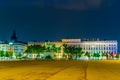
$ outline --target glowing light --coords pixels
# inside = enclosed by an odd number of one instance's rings
[[[9,45],[13,45],[13,42],[10,42]]]

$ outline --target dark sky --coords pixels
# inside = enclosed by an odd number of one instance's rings
[[[17,35],[19,40],[27,41],[32,40],[41,40],[39,41],[46,40],[59,40],[62,38],[98,38],[103,39],[120,40],[120,8],[120,0],[0,0],[0,39],[3,40],[9,40],[12,33],[13,29],[16,29]]]

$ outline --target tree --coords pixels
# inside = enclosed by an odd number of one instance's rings
[[[69,51],[70,51],[72,56],[75,55],[75,59],[77,59],[78,57],[82,57],[80,56],[84,53],[82,53],[82,49],[83,48],[79,47],[72,46]]]
[[[13,55],[13,52],[9,51],[8,51],[10,59]]]
[[[16,58],[21,59],[22,58],[22,54],[20,53],[16,53]]]
[[[61,47],[56,47],[57,53],[60,53],[61,51]]]
[[[94,52],[93,57],[95,57],[95,59],[100,57],[100,54],[99,53],[95,53]]]
[[[5,56],[8,60],[9,58],[10,57],[8,52],[7,51],[5,52]]]
[[[39,54],[44,52],[44,47],[40,45],[30,45],[32,46],[28,46],[26,51],[24,51],[28,54],[26,55],[31,54],[37,54],[37,58]]]
[[[67,59],[70,58],[68,59],[73,59],[75,55],[75,59],[77,59],[79,55],[80,57],[82,54],[82,48],[81,47],[69,46],[65,45],[67,44],[63,44],[64,49],[63,47],[64,54],[65,52],[67,55]]]
[[[56,56],[54,57],[60,58],[61,47],[60,46],[56,46],[55,50],[53,50],[57,53],[53,55]]]
[[[4,51],[0,51],[0,57],[4,57],[5,56]]]
[[[64,55],[68,61],[69,55],[69,50],[70,48],[65,44],[63,44],[63,49]]]
[[[34,45],[34,52],[37,54],[37,58],[39,58],[39,55],[42,53],[44,53],[44,47],[43,47],[40,45]]]
[[[90,57],[91,57],[89,52],[86,52],[85,55],[86,56],[90,59]]]
[[[72,55],[75,55],[75,59],[77,59],[78,57],[81,57],[81,55],[83,54],[82,49],[81,47],[75,47],[74,45],[70,50],[71,52],[72,52]],[[72,51],[71,51],[72,50]]]
[[[116,57],[118,60],[120,58],[120,54],[117,54]]]
[[[5,57],[9,58],[13,56],[13,53],[10,51],[0,51],[0,57],[6,58]]]
[[[102,57],[106,57],[108,60],[108,54],[106,53],[102,53]]]
[[[4,56],[5,58],[6,56],[9,60],[13,55],[14,54],[10,51],[5,51],[7,52],[3,52],[5,53]]]
[[[57,49],[56,45],[49,42],[45,44],[45,50],[49,55],[50,57],[51,55],[51,59],[54,59],[55,55],[55,52],[56,54],[58,50]]]
[[[5,56],[6,57],[10,57],[9,52],[6,51]]]
[[[27,46],[27,49],[25,51],[27,54],[32,53],[32,44],[31,46]]]
[[[73,55],[77,52],[75,52],[75,47],[73,46],[68,46],[68,59],[73,59]]]
[[[79,46],[77,49],[76,59],[77,57],[81,57],[83,53],[82,50],[81,46],[80,48]]]

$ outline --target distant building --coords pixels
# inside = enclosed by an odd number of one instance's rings
[[[27,48],[27,43],[22,42],[18,41],[14,41],[16,42],[11,42],[9,43],[12,48],[13,48],[13,52],[17,55],[21,54],[22,56]]]
[[[16,54],[14,55],[20,55],[18,54],[23,55],[25,51],[27,48],[27,43],[20,41],[17,40],[16,32],[17,31],[13,30],[13,35],[11,37],[11,41],[9,42],[9,46],[14,49],[11,51]]]
[[[0,51],[5,51],[3,52],[9,51],[13,50],[12,49],[8,43],[7,41],[0,41]]]
[[[60,41],[56,42],[50,42],[49,43],[44,42],[28,42],[28,45],[38,45],[47,46],[51,46],[49,45],[49,44],[53,44],[55,44],[56,47],[61,47],[61,49],[60,53],[56,53],[57,56],[58,54],[61,58],[64,52],[63,51],[63,44],[65,44],[69,46],[81,47],[83,52],[88,52],[92,54],[97,53],[101,54],[104,53],[110,53],[115,52],[113,53],[118,53],[118,42],[115,40],[109,40],[101,41],[97,39],[95,40],[90,40],[92,41],[88,40],[84,40],[86,41],[79,39],[62,39],[60,43]]]
[[[29,41],[28,44],[28,46],[33,45],[39,45],[44,42],[34,41]]]
[[[92,41],[82,41],[79,39],[62,39],[62,43],[67,44],[69,46],[81,47],[84,52],[97,53],[113,53],[111,52],[117,53],[118,49],[118,42],[115,40],[100,41],[98,40],[94,41],[96,40]]]

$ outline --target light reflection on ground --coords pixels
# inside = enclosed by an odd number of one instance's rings
[[[48,60],[50,61],[44,60],[45,61],[37,60],[32,60],[30,61],[1,61],[0,64],[0,80],[120,80],[120,61],[118,60],[110,60],[92,61],[70,61],[64,60],[58,61],[60,60],[54,61],[54,60],[52,61]]]

